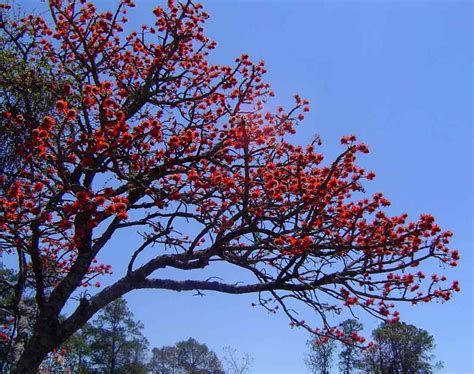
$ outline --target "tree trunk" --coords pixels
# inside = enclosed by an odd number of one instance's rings
[[[23,299],[21,299],[18,304],[18,309],[20,317],[18,319],[17,329],[17,334],[15,338],[14,343],[12,347],[12,363],[14,367],[18,361],[19,361],[25,349],[26,343],[27,345],[29,327],[28,310]]]
[[[59,324],[53,319],[40,319],[36,324],[33,334],[26,344],[24,345],[17,361],[13,363],[12,367],[11,374],[36,374],[40,365],[50,352],[56,347],[60,345],[63,341],[59,341],[57,334]]]
[[[50,351],[54,348],[55,345],[47,344],[47,340],[39,338],[34,339],[34,336],[32,338],[21,356],[18,361],[14,364],[10,373],[13,374],[36,374],[38,371],[38,369],[42,362],[47,356]]]

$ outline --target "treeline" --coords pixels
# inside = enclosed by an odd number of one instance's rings
[[[245,374],[250,372],[252,360],[248,354],[238,354],[233,348],[225,347],[223,355],[219,356],[205,345],[192,338],[178,342],[174,346],[151,347],[143,332],[144,325],[135,319],[124,299],[118,299],[107,306],[90,322],[48,356],[41,366],[41,373],[64,373],[93,374],[97,373],[120,374],[205,374]],[[427,331],[408,324],[398,322],[383,324],[372,332],[372,344],[369,349],[362,350],[357,346],[334,340],[323,342],[312,339],[308,340],[309,352],[305,358],[305,362],[312,373],[328,374],[332,371],[342,373],[395,374],[429,374],[442,367],[441,362],[434,362],[434,357],[431,353],[435,346],[434,339]],[[5,374],[9,372],[12,360],[8,340],[0,335],[0,373]],[[364,326],[354,319],[348,319],[339,326],[343,336],[360,336]],[[10,315],[0,308],[0,324],[6,323]],[[9,292],[0,294],[0,299],[8,299],[13,296]],[[3,278],[8,280],[12,276],[8,271],[2,271]],[[31,314],[35,312],[34,305],[27,299]]]
[[[142,323],[135,320],[124,299],[118,299],[104,308],[99,315],[70,338],[66,343],[59,347],[42,363],[40,373],[91,374],[101,373],[116,374],[245,374],[250,372],[252,359],[248,354],[239,355],[235,350],[229,347],[224,348],[224,354],[220,357],[205,345],[192,338],[178,342],[175,345],[151,348],[143,332],[144,327]],[[383,324],[372,332],[373,343],[366,349],[362,349],[352,344],[345,344],[335,340],[321,341],[312,339],[308,341],[309,352],[304,359],[312,374],[327,374],[334,372],[349,374],[356,373],[379,374],[428,374],[442,368],[442,363],[434,362],[434,357],[430,352],[435,348],[434,339],[427,331],[408,324],[398,322]],[[364,325],[353,319],[348,319],[339,326],[344,336],[360,335]],[[9,373],[8,349],[0,338],[0,373]]]
[[[121,298],[109,304],[91,321],[85,325],[62,345],[49,354],[40,367],[40,374],[54,373],[75,374],[140,374],[144,373],[161,374],[219,374],[223,373],[234,374],[244,374],[249,372],[252,360],[247,353],[238,354],[235,349],[225,346],[220,357],[205,345],[192,338],[178,342],[173,346],[151,347],[143,332],[144,328],[143,324],[136,320],[125,299]],[[0,374],[10,374],[14,353],[10,345],[12,340],[1,328],[13,318],[10,309],[0,308]],[[8,282],[15,279],[14,273],[8,269],[0,269],[0,305],[8,305],[14,296],[11,288],[3,287]],[[31,297],[26,297],[24,308],[28,308],[30,316],[38,312]],[[31,325],[26,325],[26,334],[31,335],[32,331]]]
[[[224,354],[221,359],[205,345],[192,338],[177,343],[173,346],[166,346],[150,349],[149,343],[143,333],[144,324],[135,320],[124,299],[119,299],[106,306],[92,322],[87,324],[45,360],[41,367],[42,373],[64,373],[93,374],[97,373],[120,374],[144,374],[148,373],[159,374],[244,374],[249,372],[251,360],[249,354],[238,355],[236,351],[229,347],[224,348]]]
[[[400,322],[392,323],[387,322],[372,331],[372,341],[365,349],[361,349],[353,344],[345,344],[335,340],[328,340],[323,343],[319,340],[308,339],[309,352],[306,356],[305,360],[308,367],[313,374],[328,374],[337,367],[337,372],[347,374],[359,373],[374,374],[430,374],[443,367],[442,362],[434,362],[435,357],[431,353],[435,346],[433,337],[426,331],[411,325]],[[363,325],[354,319],[347,319],[339,327],[345,336],[358,335],[363,329]]]

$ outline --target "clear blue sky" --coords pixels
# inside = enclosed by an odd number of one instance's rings
[[[472,285],[473,207],[473,164],[472,59],[473,7],[470,1],[216,1],[204,1],[205,9],[212,15],[206,26],[207,34],[218,42],[218,48],[211,57],[213,62],[226,64],[245,51],[255,60],[265,59],[269,73],[267,77],[277,95],[275,103],[290,106],[292,94],[298,93],[311,101],[312,110],[294,138],[294,142],[305,143],[316,133],[322,136],[327,154],[333,156],[340,150],[338,143],[341,135],[355,134],[370,146],[372,152],[362,160],[363,164],[377,173],[377,178],[370,184],[369,191],[383,191],[392,202],[391,212],[408,212],[413,218],[423,212],[432,212],[442,227],[454,231],[453,247],[459,249],[462,257],[459,267],[447,274],[461,281],[462,292],[447,304],[409,305],[400,308],[403,320],[429,331],[436,339],[436,356],[445,363],[444,373],[472,373],[473,331]],[[303,361],[308,336],[304,331],[290,329],[284,315],[271,316],[250,306],[252,296],[228,296],[209,293],[203,298],[190,294],[147,290],[130,294],[127,298],[134,313],[145,325],[146,334],[152,346],[169,345],[191,336],[208,345],[219,355],[227,344],[254,356],[253,373],[308,373]],[[139,25],[151,22],[150,6],[161,2],[137,0],[138,6],[130,15],[133,25]],[[123,235],[105,257],[114,264],[117,277],[121,258],[118,254],[130,241]],[[359,313],[368,335],[377,322]],[[27,7],[38,6],[37,1],[17,1]],[[237,279],[239,274],[228,274]]]

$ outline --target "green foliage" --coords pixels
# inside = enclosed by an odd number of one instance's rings
[[[93,327],[89,324],[87,324],[69,339],[62,347],[66,353],[65,355],[66,359],[66,366],[72,369],[76,373],[86,374],[92,372],[92,366],[90,362],[90,357],[92,353],[92,344],[94,336],[93,331]]]
[[[332,365],[333,356],[337,348],[336,343],[333,339],[326,342],[322,343],[318,340],[311,339],[307,343],[311,351],[306,355],[305,363],[313,374],[329,374],[330,369]]]
[[[405,323],[385,323],[372,332],[375,344],[365,355],[364,364],[365,372],[377,374],[423,374],[432,373],[438,368],[442,367],[441,363],[432,364],[433,356],[429,353],[435,348],[434,339],[427,331]]]
[[[427,331],[404,323],[385,323],[372,332],[374,343],[371,347],[364,351],[354,345],[349,338],[346,343],[342,337],[339,353],[339,373],[350,374],[358,372],[370,374],[430,374],[443,367],[441,362],[433,363],[434,356],[430,352],[435,348],[434,339]],[[308,340],[310,352],[306,357],[306,362],[312,373],[328,374],[331,367],[332,357],[338,348],[334,339],[320,345],[319,341]],[[339,326],[344,336],[348,337],[363,330],[363,325],[354,319],[347,319]]]
[[[91,361],[94,366],[108,373],[126,373],[129,367],[137,365],[143,357],[148,343],[142,333],[143,325],[139,322],[133,321],[133,315],[128,308],[126,301],[123,299],[119,299],[106,306],[93,323],[91,332],[92,336],[91,351]]]
[[[170,346],[165,346],[161,348],[152,348],[152,356],[151,360],[149,364],[149,368],[153,374],[177,374],[179,369],[176,347]]]
[[[142,333],[143,324],[134,320],[133,315],[124,299],[117,299],[102,310],[97,319],[83,327],[80,331],[67,341],[63,347],[66,352],[67,367],[73,368],[74,372],[93,373],[126,374],[130,373],[141,374],[146,374],[146,357],[148,342]]]
[[[165,346],[161,348],[155,348],[151,351],[153,355],[149,367],[150,371],[154,374],[224,374],[221,363],[216,354],[208,348],[205,344],[201,344],[193,338],[189,338],[188,340],[179,342],[174,346]]]
[[[361,357],[360,353],[360,349],[356,347],[352,344],[343,345],[339,354],[339,368],[341,373],[349,374],[355,371],[359,363]],[[355,319],[346,319],[341,325],[341,329],[345,336],[350,336],[354,332],[358,333],[363,330],[363,325]]]

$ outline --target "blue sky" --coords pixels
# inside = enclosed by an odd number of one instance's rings
[[[446,273],[461,282],[462,292],[448,303],[400,307],[402,319],[428,331],[436,338],[436,358],[445,362],[444,373],[472,373],[473,332],[472,191],[473,174],[472,49],[472,3],[467,1],[229,1],[203,1],[211,17],[205,27],[207,35],[218,42],[218,47],[211,57],[212,62],[230,64],[240,53],[248,53],[254,61],[265,60],[269,72],[267,78],[277,95],[274,103],[290,106],[295,92],[310,100],[312,109],[292,141],[304,143],[318,133],[323,139],[325,152],[330,160],[340,150],[339,139],[342,135],[355,134],[370,146],[371,152],[361,163],[377,173],[377,177],[368,187],[368,192],[381,191],[392,201],[391,213],[407,212],[413,217],[428,212],[435,216],[442,228],[451,229],[455,234],[452,246],[459,249],[462,257],[459,267]],[[145,332],[152,346],[169,345],[191,336],[206,344],[219,354],[228,345],[253,355],[253,373],[307,373],[303,359],[308,335],[303,331],[290,328],[284,315],[273,316],[250,306],[253,296],[229,296],[209,293],[202,298],[186,293],[147,290],[132,293],[127,298],[134,313],[145,325]],[[132,23],[138,26],[152,21],[151,6],[162,2],[136,0],[138,7],[129,15]],[[123,235],[106,257],[112,258],[118,272],[120,246],[126,246],[129,240]],[[378,324],[375,320],[359,314],[368,334]],[[39,3],[25,0],[17,2],[28,9]],[[237,279],[240,274],[229,274]]]
[[[436,357],[445,362],[445,373],[472,372],[472,207],[472,4],[464,2],[405,1],[401,2],[317,1],[204,1],[205,9],[212,15],[206,26],[207,34],[219,43],[212,60],[219,63],[229,63],[240,53],[248,53],[255,60],[265,59],[269,73],[267,78],[278,96],[275,102],[290,105],[292,94],[298,93],[311,101],[313,110],[299,129],[295,141],[305,143],[316,133],[322,136],[327,154],[334,155],[339,151],[339,136],[353,133],[369,144],[372,152],[362,162],[379,175],[369,188],[384,192],[393,202],[392,211],[405,211],[414,216],[422,212],[432,212],[443,227],[452,229],[456,235],[452,244],[462,252],[462,263],[451,275],[461,280],[463,291],[451,303],[402,307],[402,316],[405,321],[427,330],[434,336],[437,344]],[[222,346],[229,345],[253,355],[255,373],[306,373],[303,358],[307,336],[303,331],[292,330],[283,316],[271,316],[263,311],[249,307],[252,298],[208,294],[202,298],[189,295],[142,292],[128,297],[135,312],[145,323],[150,340],[156,344],[168,344],[191,335],[219,352]],[[368,333],[377,324],[374,320],[360,315]],[[143,15],[143,24],[151,18]]]
[[[275,102],[290,105],[292,94],[298,93],[310,100],[313,108],[293,141],[305,143],[315,134],[321,135],[327,155],[334,156],[339,150],[338,141],[341,135],[354,134],[370,145],[371,153],[361,161],[378,176],[368,189],[384,192],[392,201],[392,212],[405,211],[415,217],[422,212],[433,213],[442,226],[455,231],[453,246],[461,249],[462,264],[450,274],[462,282],[462,292],[450,303],[401,307],[402,317],[406,322],[428,330],[435,338],[437,344],[436,357],[446,363],[443,371],[453,373],[472,372],[472,294],[472,119],[472,5],[468,2],[414,1],[367,2],[351,1],[268,1],[204,1],[205,9],[212,15],[206,26],[207,35],[217,41],[219,47],[211,57],[216,63],[229,63],[241,53],[247,53],[255,60],[265,59],[269,73],[267,77],[277,95]],[[167,344],[191,336],[207,344],[219,354],[222,346],[231,345],[254,356],[254,373],[307,373],[303,360],[307,334],[291,328],[283,316],[270,316],[266,312],[249,307],[253,297],[239,297],[208,294],[201,298],[186,294],[142,291],[128,298],[137,316],[145,323],[152,344]],[[377,325],[375,321],[360,314],[368,332]],[[144,4],[139,2],[135,14],[145,10]],[[139,23],[145,23],[152,18],[144,14]]]

